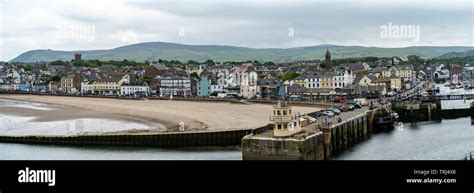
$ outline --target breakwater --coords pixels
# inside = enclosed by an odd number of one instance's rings
[[[266,130],[269,126],[264,126],[259,128],[244,130],[211,131],[207,132],[178,132],[168,133],[146,134],[138,134],[88,135],[64,136],[0,136],[0,142],[9,143],[41,144],[64,145],[75,145],[82,146],[86,145],[95,146],[149,146],[167,148],[192,147],[197,146],[233,146],[240,145],[241,139],[246,135],[253,133],[257,133]]]

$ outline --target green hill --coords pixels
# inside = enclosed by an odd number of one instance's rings
[[[437,57],[439,59],[457,58],[474,57],[474,50],[465,50],[467,51],[457,52],[452,52],[446,53]]]
[[[333,58],[363,57],[368,56],[385,57],[398,56],[417,55],[423,58],[433,58],[449,52],[460,52],[474,49],[474,47],[452,46],[454,47],[438,47],[428,46],[397,48],[387,48],[352,46],[322,45],[318,46],[301,47],[282,49],[260,49],[230,46],[206,45],[188,45],[160,42],[148,42],[129,45],[108,50],[89,50],[67,51],[45,50],[34,50],[23,53],[9,62],[22,62],[26,63],[61,60],[70,60],[74,58],[74,53],[81,53],[83,59],[112,60],[125,60],[123,59],[138,61],[155,61],[159,59],[172,60],[178,60],[185,62],[189,60],[203,61],[210,59],[217,61],[241,61],[252,60],[282,62],[301,60],[323,59],[327,49],[329,49]]]

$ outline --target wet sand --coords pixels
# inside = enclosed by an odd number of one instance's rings
[[[33,103],[11,100],[0,99],[0,135],[11,135],[15,136],[20,135],[72,135],[95,134],[113,134],[136,133],[156,133],[166,131],[165,126],[155,122],[135,117],[128,117],[116,114],[112,114],[94,111],[81,108]]]
[[[0,98],[14,100],[18,100],[51,104],[60,106],[65,109],[52,113],[46,113],[36,118],[40,121],[47,121],[62,120],[70,118],[87,117],[93,117],[114,118],[119,117],[123,119],[140,120],[144,120],[161,124],[168,128],[168,131],[176,131],[179,123],[184,122],[187,131],[208,130],[212,131],[240,129],[248,129],[260,127],[270,123],[269,117],[273,109],[271,105],[263,104],[252,104],[248,105],[217,102],[216,103],[208,102],[175,101],[169,100],[127,100],[100,98],[78,97],[51,96],[21,95],[1,94]],[[0,107],[0,113],[38,116],[39,112],[31,110],[10,109],[7,107]],[[319,108],[295,106],[293,112],[307,113],[319,110]]]

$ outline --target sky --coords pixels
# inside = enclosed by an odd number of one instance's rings
[[[168,42],[197,45],[227,45],[257,48],[283,48],[309,46],[325,44],[370,46],[381,47],[430,46],[474,46],[474,0],[420,1],[416,0],[386,1],[364,0],[360,1],[346,0],[277,0],[273,1],[267,0],[256,1],[244,0],[174,0],[140,0],[134,1],[128,0],[0,0],[0,61],[9,61],[24,52],[37,49],[70,50],[86,50],[109,49],[141,42]]]

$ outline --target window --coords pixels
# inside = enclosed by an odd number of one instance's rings
[[[277,110],[277,115],[281,115],[280,110]]]
[[[282,125],[278,124],[277,125],[277,129],[281,129],[282,127]]]
[[[283,110],[283,115],[287,115],[287,111],[285,110]]]

